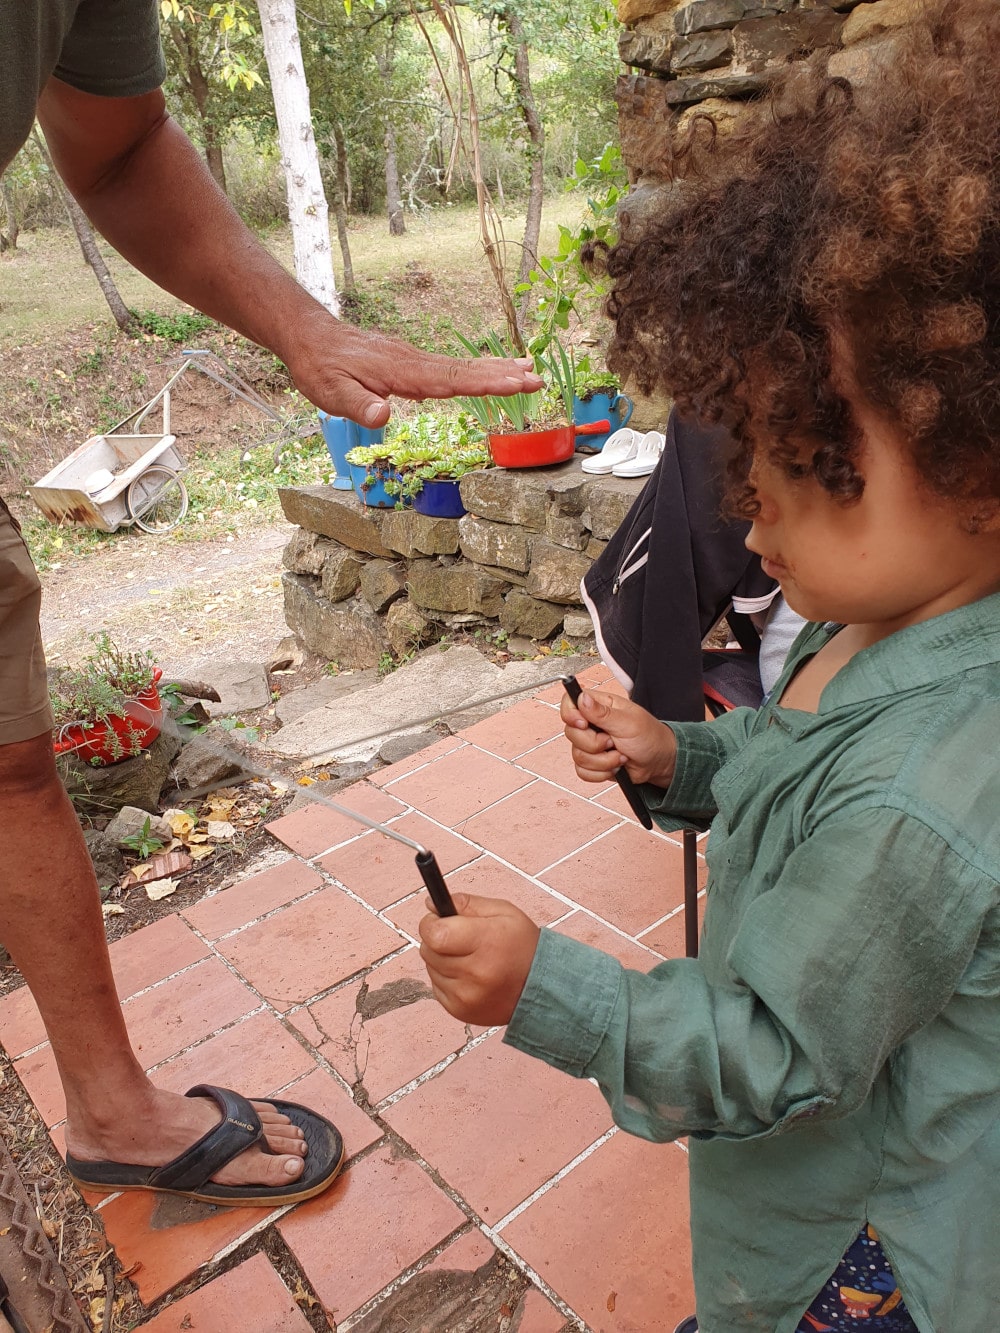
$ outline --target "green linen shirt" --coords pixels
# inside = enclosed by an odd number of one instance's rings
[[[39,95],[51,74],[83,92],[112,97],[134,96],[148,92],[161,84],[165,71],[159,40],[157,0],[0,0],[0,174],[31,132]]]
[[[695,1279],[700,1333],[791,1333],[866,1220],[877,1229],[920,1333],[990,1333],[1000,1325],[1000,606],[999,594],[899,632],[857,655],[826,685],[816,715],[768,703],[759,711],[737,710],[712,723],[676,724],[679,762],[669,790],[643,789],[660,826],[673,829],[714,815],[707,853],[709,879],[700,957],[664,962],[645,975],[554,931],[544,929],[527,983],[506,1035],[507,1042],[573,1075],[596,1079],[622,1128],[658,1142],[689,1134]],[[825,643],[831,629],[810,625],[800,637],[772,700],[801,661]]]

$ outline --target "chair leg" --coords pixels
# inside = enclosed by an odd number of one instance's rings
[[[698,956],[699,927],[698,914],[698,873],[696,832],[686,828],[682,833],[685,934],[685,949],[687,957],[694,958]]]

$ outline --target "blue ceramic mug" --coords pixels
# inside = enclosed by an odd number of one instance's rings
[[[353,486],[346,457],[347,452],[357,441],[352,438],[352,427],[356,428],[354,423],[345,418],[332,416],[320,410],[318,414],[322,433],[335,470],[333,485],[335,489],[352,490]]]
[[[610,435],[627,424],[634,410],[634,405],[631,399],[621,392],[594,392],[586,401],[574,396],[573,421],[577,425],[585,424],[607,418],[611,423],[611,431],[602,435],[582,437],[582,443],[589,450],[598,451],[602,449]]]

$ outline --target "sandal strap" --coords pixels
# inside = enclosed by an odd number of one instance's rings
[[[232,1090],[200,1083],[185,1094],[190,1097],[208,1097],[216,1103],[222,1114],[222,1121],[172,1161],[150,1173],[148,1187],[175,1190],[195,1190],[207,1183],[214,1174],[263,1137],[263,1128],[259,1117],[249,1100]]]

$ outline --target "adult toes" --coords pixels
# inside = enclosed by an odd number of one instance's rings
[[[215,1183],[231,1185],[243,1185],[280,1186],[295,1180],[301,1175],[304,1168],[303,1157],[291,1154],[271,1155],[254,1148],[246,1151],[213,1176]]]

